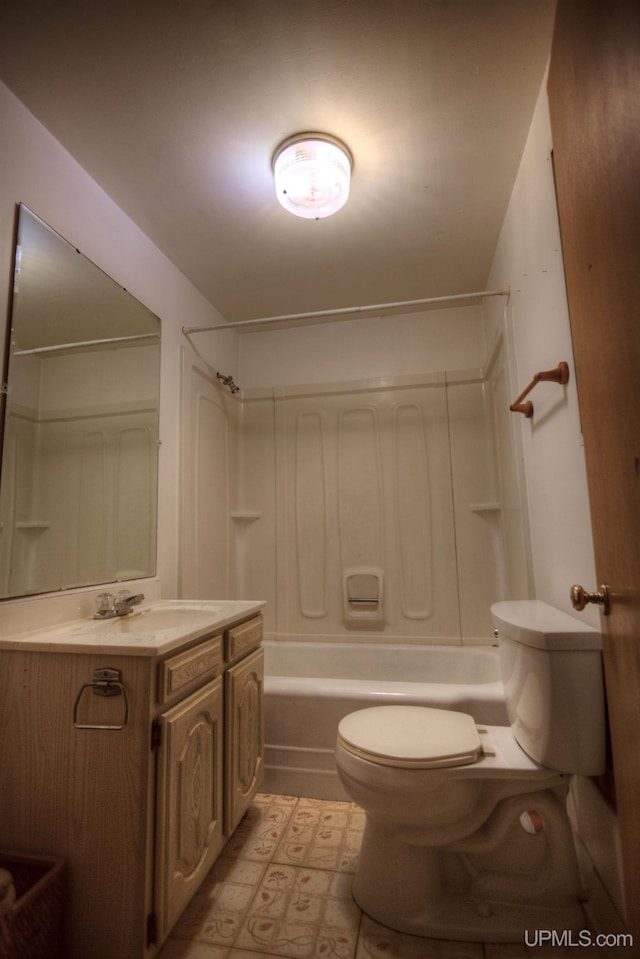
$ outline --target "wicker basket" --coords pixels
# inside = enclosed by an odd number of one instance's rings
[[[10,914],[6,937],[0,937],[0,959],[64,959],[63,948],[64,864],[62,860],[40,856],[27,855],[16,852],[0,850],[0,866],[12,874],[17,898]]]

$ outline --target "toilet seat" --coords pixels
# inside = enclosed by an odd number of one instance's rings
[[[482,754],[482,743],[473,717],[465,713],[428,707],[391,705],[361,709],[341,719],[338,728],[338,742],[349,752],[361,758],[386,766],[421,769],[470,764],[476,762]]]

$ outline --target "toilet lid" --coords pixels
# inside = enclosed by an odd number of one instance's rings
[[[420,706],[389,706],[363,708],[341,719],[338,728],[338,740],[346,750],[362,758],[384,765],[408,768],[433,768],[474,763],[482,753],[481,741],[473,717],[466,713]]]

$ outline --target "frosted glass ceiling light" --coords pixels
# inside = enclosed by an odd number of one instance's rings
[[[277,197],[281,205],[290,212],[299,217],[317,219],[329,216],[341,209],[348,199],[352,162],[350,151],[343,143],[327,134],[299,134],[284,141],[274,153],[273,166]]]

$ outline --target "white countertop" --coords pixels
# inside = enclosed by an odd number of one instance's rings
[[[132,614],[105,620],[77,619],[49,627],[23,631],[0,637],[0,649],[25,651],[114,654],[160,656],[212,632],[219,632],[232,623],[254,616],[267,604],[263,601],[248,601],[161,600],[136,606]]]

